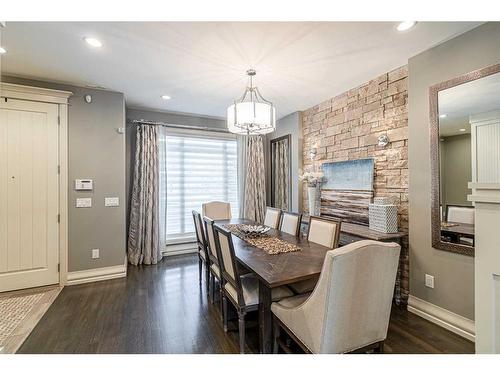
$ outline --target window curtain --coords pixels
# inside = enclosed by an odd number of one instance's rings
[[[136,265],[141,264],[156,264],[162,257],[160,242],[159,197],[159,160],[158,127],[150,125],[140,125],[136,129],[136,145],[134,171],[131,204],[129,233],[127,251],[129,263]]]
[[[265,213],[266,205],[265,167],[264,156],[263,136],[247,136],[246,155],[246,160],[244,213],[245,218],[259,222],[263,222]]]
[[[289,164],[289,144],[288,139],[283,139],[273,144],[274,150],[273,156],[274,169],[273,167],[274,191],[274,207],[285,210],[289,210],[289,192],[290,188],[289,173],[290,169]]]
[[[247,150],[248,136],[237,135],[237,146],[238,174],[238,187],[239,209],[239,214],[238,216],[242,218],[245,217],[245,188],[247,165]]]

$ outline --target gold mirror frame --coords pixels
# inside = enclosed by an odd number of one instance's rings
[[[441,241],[441,224],[440,203],[439,146],[440,142],[439,129],[439,118],[438,93],[444,90],[488,76],[500,72],[500,64],[495,64],[460,76],[443,82],[430,87],[429,92],[430,116],[430,145],[431,167],[431,220],[432,242],[432,247],[438,249],[470,256],[474,256],[474,247]]]

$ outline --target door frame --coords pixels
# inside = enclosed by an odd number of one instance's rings
[[[74,94],[68,91],[56,90],[13,84],[3,83],[0,82],[0,100],[11,99],[49,103],[58,105],[58,112],[59,134],[58,144],[59,150],[59,213],[60,217],[59,224],[59,285],[63,286],[67,283],[68,267],[68,105],[69,97]]]

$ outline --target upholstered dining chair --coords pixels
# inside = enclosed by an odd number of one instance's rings
[[[447,205],[446,210],[446,220],[449,222],[453,222],[467,224],[474,224],[474,218],[475,208],[470,206]]]
[[[274,229],[277,229],[279,225],[280,221],[281,214],[281,210],[276,208],[270,207],[266,207],[264,222],[263,224]]]
[[[398,244],[365,240],[352,243],[343,247],[327,252],[318,284],[313,292],[284,299],[271,305],[274,322],[274,351],[277,352],[280,346],[288,353],[289,349],[284,343],[281,334],[283,329],[307,353],[336,353],[365,352],[373,348],[375,352],[383,352],[383,343],[387,335],[394,288],[399,258],[400,248]]]
[[[320,244],[329,248],[334,249],[338,247],[340,235],[341,221],[336,219],[314,216],[310,216],[307,237],[308,241]],[[302,294],[313,290],[319,278],[313,278],[291,284],[290,287],[295,293]]]
[[[213,220],[228,220],[232,218],[231,212],[231,208],[230,203],[226,202],[218,201],[213,201],[202,204],[202,213],[203,217],[207,217]]]
[[[252,274],[240,275],[235,255],[231,233],[219,226],[215,225],[215,239],[222,272],[223,288],[223,309],[224,331],[227,332],[227,321],[228,317],[227,310],[229,301],[236,309],[238,314],[239,326],[239,339],[240,353],[244,353],[245,349],[245,316],[247,312],[258,310],[259,302],[259,286],[257,278]],[[279,287],[272,290],[272,298],[274,302],[286,297],[294,295],[287,287]]]
[[[199,267],[199,281],[201,286],[202,275],[202,271],[203,265],[205,265],[206,277],[207,295],[209,291],[209,258],[208,258],[206,242],[205,235],[203,228],[201,216],[197,211],[193,210],[192,213],[194,221],[196,238],[197,245],[198,249]]]
[[[283,212],[281,218],[279,229],[284,232],[297,236],[300,234],[300,231],[302,215],[300,214],[289,212]]]
[[[205,231],[207,235],[207,249],[208,257],[210,261],[210,272],[212,276],[211,289],[211,300],[214,304],[215,296],[215,279],[219,282],[220,303],[221,311],[222,313],[222,282],[221,275],[220,266],[217,254],[217,249],[215,241],[214,225],[214,221],[208,217],[204,217],[203,219],[205,227]]]

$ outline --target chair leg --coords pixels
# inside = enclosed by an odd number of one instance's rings
[[[245,352],[245,312],[238,312],[239,330],[239,338],[240,354],[244,354]]]
[[[382,342],[379,342],[377,347],[374,349],[374,353],[383,354],[384,350],[384,341],[380,341]]]
[[[200,256],[199,258],[199,283],[200,287],[202,283],[202,260]]]
[[[214,304],[215,300],[215,288],[216,284],[215,281],[215,277],[216,276],[212,275],[211,293],[211,303]]]
[[[228,319],[228,304],[227,299],[224,295],[223,298],[223,324],[224,332],[227,332],[228,330],[228,323],[227,325]]]
[[[278,354],[279,352],[279,342],[278,342],[280,335],[280,327],[277,321],[275,319],[273,322],[273,354]]]
[[[208,262],[205,262],[206,272],[206,290],[207,296],[208,298],[209,294],[210,288],[209,289],[210,281],[210,268]]]
[[[222,281],[220,281],[219,284],[219,300],[221,315],[221,320],[224,321],[224,314],[223,299],[223,293],[222,286],[223,288]]]

